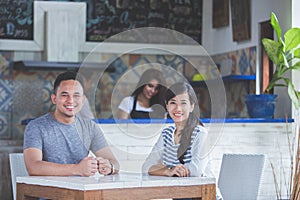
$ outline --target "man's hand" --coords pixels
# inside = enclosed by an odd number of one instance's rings
[[[112,173],[112,171],[113,171],[111,162],[107,159],[105,159],[101,157],[98,157],[96,158],[98,162],[98,170],[100,174],[108,175]]]
[[[98,167],[97,160],[95,158],[88,156],[90,157],[86,157],[82,160],[80,162],[78,165],[78,170],[80,171],[78,171],[81,176],[92,176],[98,171]]]

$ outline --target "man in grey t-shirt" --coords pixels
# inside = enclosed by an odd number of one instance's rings
[[[108,146],[101,130],[94,121],[77,117],[76,113],[80,111],[85,100],[83,80],[79,74],[70,71],[60,74],[56,79],[54,85],[54,92],[51,96],[51,100],[56,106],[54,113],[48,113],[30,122],[26,127],[24,135],[24,158],[27,170],[30,175],[65,176],[77,175],[80,176],[91,176],[98,172],[101,174],[108,175],[118,173],[119,164],[115,157]],[[96,156],[96,158],[88,156],[90,149]]]

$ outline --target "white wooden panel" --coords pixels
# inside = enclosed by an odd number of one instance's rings
[[[42,60],[42,52],[25,51],[14,51],[13,54],[14,54],[13,57],[15,61],[26,60],[34,60],[38,61]]]
[[[59,11],[47,11],[45,17],[46,15],[46,60],[49,61],[74,62],[78,62],[78,40],[77,40],[79,32],[77,24],[77,13],[74,13],[66,11],[62,11],[58,10]]]

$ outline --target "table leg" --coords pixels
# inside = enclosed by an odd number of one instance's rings
[[[201,196],[202,196],[201,200],[215,200],[216,198],[216,185],[214,184],[210,185],[206,185],[202,186],[201,192]]]

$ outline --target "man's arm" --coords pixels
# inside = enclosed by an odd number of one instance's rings
[[[42,152],[40,149],[34,148],[28,148],[24,150],[24,159],[27,170],[29,175],[42,176],[71,176],[75,175],[84,176],[90,176],[94,175],[97,171],[97,161],[95,158],[91,157],[87,157],[83,159],[80,163],[76,164],[60,164],[44,161],[42,159]]]

